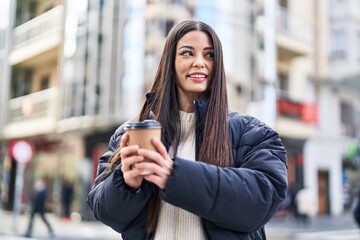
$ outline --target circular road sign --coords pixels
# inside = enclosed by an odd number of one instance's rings
[[[34,148],[32,144],[29,141],[25,140],[14,140],[10,145],[10,153],[13,158],[19,163],[21,164],[25,164],[31,160],[34,154]]]

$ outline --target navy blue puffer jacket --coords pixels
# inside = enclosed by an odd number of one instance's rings
[[[234,160],[233,167],[224,168],[200,162],[190,161],[175,157],[172,173],[164,190],[160,190],[159,195],[162,200],[176,206],[184,209],[202,218],[202,223],[207,239],[212,240],[227,240],[236,239],[249,240],[254,239],[258,240],[266,239],[264,226],[276,212],[285,197],[287,188],[287,162],[286,151],[277,133],[260,121],[252,117],[242,116],[232,111],[229,115],[229,133]],[[144,229],[148,202],[154,186],[145,180],[139,193],[125,185],[123,178],[120,165],[118,165],[113,173],[104,179],[101,177],[108,165],[107,160],[114,152],[124,132],[123,126],[120,126],[111,138],[109,144],[109,150],[101,157],[98,168],[98,176],[91,191],[88,195],[87,202],[97,219],[122,234],[122,238],[133,240],[153,239],[154,234],[147,234]],[[197,125],[204,116],[207,109],[207,102],[196,100],[195,105]],[[197,153],[202,140],[197,138]]]

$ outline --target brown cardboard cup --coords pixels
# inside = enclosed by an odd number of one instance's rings
[[[129,137],[128,144],[129,145],[139,145],[140,148],[149,149],[147,150],[157,151],[151,142],[151,140],[155,137],[161,139],[161,124],[158,122],[154,120],[146,120],[142,122],[135,122],[129,123],[125,125],[125,130]],[[146,175],[152,173],[148,170],[144,170],[141,175]],[[145,157],[144,161],[151,161],[150,159],[146,158]]]

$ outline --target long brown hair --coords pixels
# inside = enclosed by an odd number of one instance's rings
[[[152,100],[145,102],[141,111],[139,119],[142,120],[146,119],[151,110],[155,114],[155,118],[162,124],[163,135],[162,138],[173,147],[175,154],[180,140],[180,128],[179,107],[175,75],[175,65],[176,47],[179,40],[186,34],[191,31],[201,31],[207,34],[210,38],[212,42],[214,50],[214,62],[213,73],[209,88],[205,94],[205,98],[208,102],[208,109],[212,110],[207,112],[205,118],[203,134],[202,136],[203,140],[200,148],[197,161],[205,162],[211,164],[223,167],[230,166],[232,159],[228,131],[228,107],[225,72],[224,73],[223,55],[221,43],[215,31],[208,25],[202,22],[193,20],[186,20],[174,26],[168,35],[157,71],[151,88]],[[160,201],[157,190],[153,194],[152,199],[149,203],[146,228],[149,233],[155,231],[156,226],[160,209]]]

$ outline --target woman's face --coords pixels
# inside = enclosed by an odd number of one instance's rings
[[[213,51],[214,53],[213,45],[209,37],[206,33],[199,31],[191,31],[184,35],[177,44],[176,49],[175,66],[176,76],[176,80],[180,102],[187,101],[193,102],[194,99],[201,98],[206,90],[208,90],[213,71]]]

